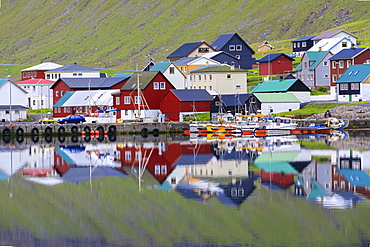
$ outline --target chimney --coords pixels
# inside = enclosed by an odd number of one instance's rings
[[[235,70],[235,66],[233,64],[230,69],[233,70]]]
[[[210,62],[206,61],[206,67],[208,67],[209,63]]]
[[[320,52],[321,50],[322,52],[322,47],[321,46],[318,48]]]
[[[355,48],[355,44],[352,43],[351,46],[352,50],[353,49]]]

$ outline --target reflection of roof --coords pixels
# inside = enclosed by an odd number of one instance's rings
[[[311,188],[310,192],[307,196],[310,200],[310,198],[325,197],[329,195],[325,192],[325,191],[320,185],[320,184],[316,182],[316,181],[312,179],[311,182],[312,187]]]
[[[193,165],[206,164],[214,157],[213,154],[182,154],[176,161],[174,164],[174,166],[181,165]]]
[[[106,176],[127,177],[127,175],[116,169],[111,167],[92,167],[94,168],[86,167],[71,167],[62,177],[65,182],[76,183],[78,183],[88,181],[91,179],[95,179]]]
[[[366,187],[370,187],[370,177],[365,171],[361,170],[344,169],[340,169],[339,171],[351,185],[351,186]]]
[[[265,171],[270,172],[274,172],[289,173],[298,174],[297,170],[292,167],[289,162],[290,162],[294,161],[297,156],[298,156],[299,152],[273,152],[271,153],[267,152],[259,155],[254,162],[254,164]]]
[[[249,178],[247,179],[243,179],[239,180],[235,183],[224,184],[220,184],[219,187],[223,189],[225,193],[219,193],[215,196],[221,203],[225,205],[238,206],[245,201],[247,197],[251,195],[255,188],[254,182],[256,179],[251,171],[250,173],[249,171]]]

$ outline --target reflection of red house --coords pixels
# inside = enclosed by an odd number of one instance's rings
[[[167,119],[171,121],[182,121],[182,114],[188,114],[204,112],[209,112],[210,110],[209,106],[212,102],[213,98],[205,89],[172,89],[163,97],[160,103],[160,109],[163,114],[167,114]]]
[[[259,74],[262,75],[273,75],[285,73],[293,71],[292,70],[292,61],[294,61],[294,59],[290,58],[290,57],[283,53],[277,53],[275,54],[269,54],[262,58],[258,60],[259,64]]]
[[[52,174],[56,171],[53,168],[41,169],[23,168],[22,170],[22,174],[26,176],[39,177],[45,177],[50,174]]]
[[[167,143],[169,144],[146,148],[142,147],[131,146],[127,145],[122,147],[117,147],[117,151],[121,153],[120,154],[122,166],[138,166],[140,155],[141,157],[141,163],[142,165],[146,164],[146,169],[162,184],[175,167],[173,166],[179,158],[184,154],[194,154],[211,153],[210,148],[210,144],[200,144],[202,145],[189,144],[183,145],[179,143]]]
[[[285,189],[294,184],[294,174],[289,174],[274,172],[267,172],[262,169],[261,172],[261,181],[264,182],[271,182],[279,186],[284,189]]]
[[[117,114],[117,118],[132,119],[132,116],[135,116],[140,104],[140,110],[160,110],[160,101],[163,97],[169,90],[174,89],[174,87],[164,75],[159,71],[143,71],[145,72],[136,73],[122,86],[119,93],[113,95],[114,97],[114,107],[119,110]],[[138,84],[139,83],[140,92],[141,94],[139,99],[138,95]]]

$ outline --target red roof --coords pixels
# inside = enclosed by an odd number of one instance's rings
[[[17,82],[16,83],[17,85],[34,84],[41,84],[50,85],[54,84],[54,81],[43,79],[27,79],[29,80],[25,80]]]

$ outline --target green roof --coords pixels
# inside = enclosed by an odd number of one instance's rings
[[[292,93],[255,93],[253,94],[260,102],[264,103],[285,102],[300,102],[300,100]]]
[[[137,72],[132,75],[128,81],[124,84],[120,90],[122,91],[126,90],[130,90],[131,91],[136,89],[137,88],[138,78],[138,74],[139,76],[140,89],[145,89],[156,76],[156,75],[161,72],[157,71],[145,71],[143,72]]]
[[[265,81],[262,83],[258,85],[249,92],[251,93],[258,93],[277,92],[284,92],[288,91],[291,86],[299,80],[297,79],[289,79],[285,80],[275,80]]]
[[[289,173],[298,174],[298,171],[292,167],[289,163],[289,162],[293,162],[297,156],[298,156],[299,152],[266,152],[258,156],[254,162],[255,165],[264,170],[268,172],[276,172]]]
[[[53,106],[54,107],[62,107],[67,100],[76,92],[74,91],[69,91],[65,93]]]
[[[313,62],[311,66],[310,65],[309,70],[313,70],[327,53],[329,52],[327,51],[308,51],[304,54],[307,56],[310,63]],[[302,63],[300,63],[296,68],[296,70],[301,70],[302,68]]]

